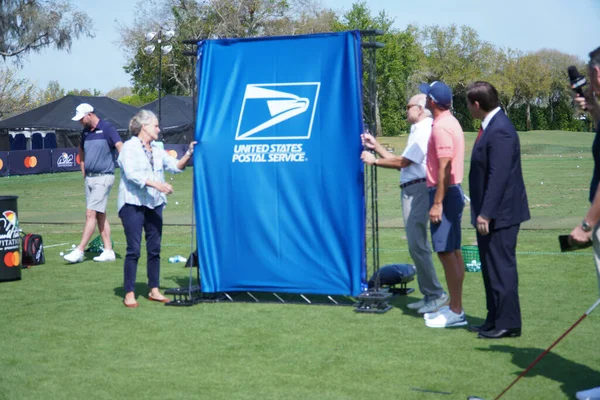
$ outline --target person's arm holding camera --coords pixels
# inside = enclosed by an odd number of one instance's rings
[[[590,241],[595,226],[600,220],[600,186],[597,187],[592,203],[588,211],[581,224],[575,227],[570,234],[571,239],[576,242],[584,244]],[[594,92],[594,85],[587,90],[584,96],[577,95],[574,100],[574,101],[581,110],[587,110],[589,112],[595,123],[596,127],[598,127],[600,123],[600,106]]]

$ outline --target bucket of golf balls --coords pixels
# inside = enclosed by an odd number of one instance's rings
[[[461,247],[464,262],[465,270],[468,272],[481,272],[481,264],[479,256],[478,247],[473,245],[466,245]]]

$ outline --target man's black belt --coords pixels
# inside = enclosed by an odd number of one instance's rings
[[[95,173],[90,173],[86,172],[85,175],[87,177],[97,177],[107,175],[114,175],[114,172]]]
[[[419,179],[414,180],[404,183],[400,184],[400,188],[403,189],[409,186],[419,183],[425,182],[427,180],[424,178]]]

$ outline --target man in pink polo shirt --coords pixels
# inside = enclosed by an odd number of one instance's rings
[[[437,312],[424,314],[426,326],[436,328],[464,326],[467,322],[462,306],[462,289],[464,277],[464,270],[461,249],[461,222],[464,205],[464,196],[461,186],[464,168],[464,133],[458,121],[450,111],[452,100],[452,90],[443,82],[434,82],[430,84],[421,84],[419,88],[421,92],[427,95],[426,106],[433,114],[432,132],[428,143],[427,158],[427,185],[429,189],[430,210],[429,215],[433,249],[437,254],[444,268],[450,299],[449,306],[441,307]]]

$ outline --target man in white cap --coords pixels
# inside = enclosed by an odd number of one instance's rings
[[[431,112],[426,108],[426,95],[421,93],[411,97],[406,107],[407,113],[407,120],[412,124],[406,147],[400,157],[386,150],[370,133],[361,134],[361,138],[365,147],[373,150],[381,157],[377,159],[374,154],[368,151],[363,151],[361,158],[366,164],[386,168],[401,169],[400,183],[402,208],[406,236],[410,255],[414,262],[417,272],[417,278],[419,289],[423,295],[422,299],[406,306],[422,314],[434,312],[447,303],[449,298],[442,288],[437,276],[433,261],[431,248],[428,239],[427,229],[429,218],[429,195],[426,183],[426,170],[427,148],[432,128]]]
[[[78,246],[70,253],[64,256],[65,260],[71,263],[83,262],[84,250],[94,232],[97,225],[104,244],[104,251],[98,256],[93,258],[95,262],[115,261],[115,254],[112,248],[109,223],[106,214],[106,208],[110,191],[114,183],[114,150],[120,151],[123,145],[122,141],[117,131],[109,122],[99,119],[91,105],[83,102],[76,109],[76,113],[72,120],[81,122],[83,128],[79,150],[81,170],[85,181],[86,205],[86,219],[81,240]]]

